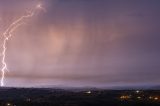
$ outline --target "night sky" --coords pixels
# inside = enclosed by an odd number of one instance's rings
[[[35,14],[35,16],[29,19],[25,20],[25,24],[20,27],[14,32],[14,36],[8,41],[7,46],[6,61],[8,66],[9,72],[6,73],[5,86],[28,87],[49,87],[53,86],[74,87],[84,87],[88,86],[99,87],[138,85],[155,85],[160,84],[160,16],[160,0],[43,0],[41,2],[46,11],[40,11]],[[15,20],[21,16],[26,14],[28,10],[33,9],[35,5],[40,2],[37,0],[0,0],[0,33],[2,34],[7,27]],[[2,42],[3,38],[0,38],[0,43]]]

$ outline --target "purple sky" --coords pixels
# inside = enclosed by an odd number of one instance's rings
[[[27,87],[44,86],[90,86],[101,87],[105,86],[128,85],[159,84],[160,80],[160,12],[160,0],[42,0],[43,7],[46,9],[46,12],[38,12],[32,19],[25,20],[25,24],[18,28],[14,33],[14,35],[7,44],[7,55],[6,59],[10,72],[6,74],[5,85],[8,86]],[[40,1],[36,0],[0,0],[0,33],[2,34],[5,29],[15,20],[26,13],[26,10],[31,9]],[[3,40],[1,37],[0,42]]]

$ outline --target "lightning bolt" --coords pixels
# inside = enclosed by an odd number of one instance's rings
[[[17,29],[23,24],[26,22],[24,22],[26,18],[27,19],[33,17],[37,10],[38,9],[42,9],[40,10],[47,11],[40,5],[42,4],[37,4],[39,5],[36,5],[35,9],[27,13],[27,15],[22,16],[9,25],[9,26],[4,32],[2,35],[4,37],[2,45],[2,53],[1,51],[0,56],[2,56],[1,62],[2,64],[1,73],[1,77],[0,82],[1,86],[4,86],[4,80],[6,71],[8,71],[7,64],[5,60],[6,60],[6,52],[7,48],[6,46],[7,42],[13,35],[12,33]]]

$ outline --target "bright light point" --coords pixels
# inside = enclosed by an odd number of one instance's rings
[[[11,106],[11,104],[9,103],[7,103],[7,106]]]
[[[141,99],[141,97],[136,97],[139,99]]]
[[[88,91],[85,93],[90,94],[91,94],[91,91]]]
[[[45,13],[46,11],[46,9],[42,7],[42,4],[39,4],[35,7],[38,9],[40,9],[44,11]]]
[[[158,100],[158,97],[153,98],[156,100]]]
[[[141,91],[137,90],[136,93],[139,93]]]

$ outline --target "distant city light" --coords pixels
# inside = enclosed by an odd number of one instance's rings
[[[141,97],[139,96],[136,98],[141,99]]]
[[[11,106],[11,104],[9,103],[7,103],[7,106]]]
[[[93,93],[90,91],[85,92],[88,94],[89,94]]]
[[[152,95],[151,97],[150,95],[149,99],[153,99]]]
[[[154,100],[158,100],[160,98],[156,97],[155,96]]]
[[[121,99],[125,99],[123,100],[129,99],[132,97],[127,95],[123,95],[119,98]]]

